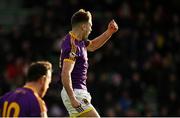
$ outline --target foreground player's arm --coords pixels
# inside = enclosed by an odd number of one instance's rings
[[[87,50],[90,51],[95,51],[96,50],[105,44],[109,39],[112,35],[114,33],[118,30],[118,26],[116,22],[113,20],[109,23],[107,30],[99,36],[92,40],[90,44],[88,45]]]
[[[62,83],[70,99],[71,103],[74,108],[79,106],[80,105],[76,98],[74,93],[73,90],[71,78],[71,73],[74,67],[75,63],[75,61],[70,60],[66,60],[66,58],[63,62],[62,75],[61,73]]]

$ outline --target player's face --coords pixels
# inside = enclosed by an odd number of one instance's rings
[[[44,83],[42,87],[41,97],[44,97],[49,87],[49,85],[51,82],[51,78],[52,74],[51,70],[48,70],[46,77],[45,79],[44,77]]]
[[[92,30],[92,20],[91,19],[86,23],[85,24],[84,32],[83,39],[87,39]]]

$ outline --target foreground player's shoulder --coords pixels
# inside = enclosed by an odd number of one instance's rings
[[[15,95],[15,91],[10,91],[6,93],[2,96],[1,95],[0,101],[4,102],[2,101],[10,99],[12,98],[10,97]]]
[[[30,104],[30,108],[33,112],[34,110],[34,113],[38,114],[43,112],[47,112],[46,106],[44,101],[43,100],[36,92],[31,89],[27,88],[24,88],[29,92],[26,94],[29,94],[25,97],[27,97],[27,102],[28,100]],[[36,108],[33,107],[36,106]]]
[[[14,91],[14,95],[18,96],[22,99],[27,99],[28,101],[28,99],[33,97],[34,96],[34,92],[31,90],[27,88],[22,87],[24,88],[19,88]]]
[[[14,93],[17,94],[22,94],[23,95],[28,93],[29,91],[27,89],[23,88],[19,88],[15,90]]]

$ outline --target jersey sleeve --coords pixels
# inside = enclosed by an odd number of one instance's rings
[[[61,51],[61,59],[64,60],[68,60],[75,61],[77,56],[77,48],[74,41],[72,40],[74,39],[69,39],[71,38],[67,39],[63,42],[63,43]]]

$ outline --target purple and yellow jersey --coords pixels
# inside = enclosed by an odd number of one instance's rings
[[[47,117],[47,111],[45,103],[39,96],[36,91],[32,87],[26,86],[25,87],[16,89],[15,91],[9,92],[0,98],[0,111],[1,109],[0,116],[3,117],[43,117]]]
[[[87,40],[78,41],[75,35],[71,32],[68,34],[67,34],[61,46],[60,64],[60,69],[62,69],[63,65],[63,61],[75,61],[75,64],[72,73],[71,72],[72,84],[73,88],[80,89],[87,89],[86,84],[87,74],[88,64],[87,49],[86,47],[91,43],[89,42],[91,41]]]

